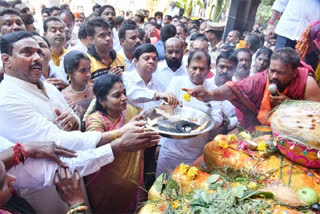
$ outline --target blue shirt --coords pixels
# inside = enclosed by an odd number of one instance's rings
[[[165,55],[164,53],[165,49],[164,46],[164,42],[160,40],[158,42],[154,44],[155,47],[157,51],[158,55],[158,61],[164,60],[165,59]]]

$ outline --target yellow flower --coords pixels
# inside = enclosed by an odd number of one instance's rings
[[[240,186],[243,185],[238,182],[237,181],[234,185],[234,187]]]
[[[240,137],[247,140],[251,140],[252,137],[251,136],[248,132],[244,131],[243,131],[239,133],[239,137]]]
[[[237,140],[237,136],[235,134],[231,134],[227,136],[227,141],[229,142],[233,142]]]
[[[181,163],[180,166],[179,170],[180,168],[180,174],[182,175],[186,175],[188,170],[190,167],[191,166],[186,165],[183,163]]]
[[[257,189],[257,184],[254,182],[250,181],[248,185],[248,187],[253,189]]]
[[[186,95],[185,93],[183,97],[186,102],[189,102],[191,97],[190,94],[186,93]]]
[[[192,167],[188,170],[187,175],[188,179],[193,180],[195,179],[198,174],[198,170],[199,171],[196,167]]]
[[[183,190],[183,192],[187,194],[188,193],[191,191],[192,191],[192,189],[191,185],[186,185],[186,186]]]
[[[179,208],[180,206],[180,201],[178,200],[179,201],[174,201],[172,204],[172,208],[175,210]]]
[[[228,143],[224,141],[221,141],[218,143],[219,147],[220,147],[224,149],[227,149],[229,147]]]
[[[266,143],[263,141],[259,142],[258,145],[257,150],[262,152],[266,152]]]

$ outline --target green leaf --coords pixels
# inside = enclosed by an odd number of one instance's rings
[[[162,188],[163,190],[163,184],[164,186],[163,181],[167,180],[166,179],[166,174],[164,173],[162,173],[155,181],[153,185],[155,187],[156,191],[161,192]]]
[[[211,203],[210,202],[208,194],[206,191],[202,191],[201,193],[201,197],[203,201],[207,204]]]
[[[262,195],[266,198],[269,199],[273,199],[274,201],[274,197],[273,193],[269,192],[257,191],[251,190],[247,190],[249,191],[246,191],[241,199],[242,200],[253,197],[253,196],[257,196]]]
[[[232,193],[235,197],[240,198],[242,198],[243,197],[245,192],[247,189],[247,187],[242,185],[232,188]]]
[[[209,186],[209,189],[213,190],[217,190],[219,186],[221,188],[223,184],[223,181],[221,180],[219,181],[218,181],[214,183],[209,184],[208,188]]]
[[[217,182],[220,177],[220,175],[216,174],[211,175],[209,178],[208,176],[207,182],[208,184],[212,184],[216,182]]]
[[[247,179],[242,177],[238,177],[234,180],[237,182],[242,183],[247,182]]]

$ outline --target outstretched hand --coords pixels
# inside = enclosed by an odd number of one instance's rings
[[[157,92],[155,95],[155,96],[157,100],[161,99],[165,101],[168,104],[174,108],[176,108],[178,105],[182,107],[182,101],[179,101],[175,95],[175,94],[168,92],[165,93],[161,92]]]
[[[55,173],[54,182],[56,186],[56,189],[61,199],[69,205],[69,207],[72,207],[82,203],[84,203],[84,199],[82,191],[80,184],[80,176],[78,172],[76,170],[73,174],[73,176],[68,168],[60,168],[59,170],[57,169]]]
[[[186,92],[191,96],[192,96],[201,101],[208,102],[212,100],[212,98],[213,94],[209,92],[211,92],[212,91],[208,91],[202,86],[197,86],[196,88],[192,89],[182,88],[182,90]]]
[[[44,158],[49,159],[55,161],[58,165],[63,167],[67,167],[67,165],[60,160],[58,156],[67,157],[75,157],[77,156],[75,152],[66,148],[57,145],[53,142],[49,141],[40,141],[38,142],[28,142],[23,144],[24,149],[26,153],[26,156],[32,158],[37,159]]]
[[[133,152],[150,147],[156,144],[160,141],[160,135],[156,132],[148,130],[142,127],[135,127],[126,131],[122,137],[115,141],[111,142],[112,149],[114,153],[125,152]]]
[[[142,127],[146,124],[146,121],[141,120],[145,117],[143,115],[139,115],[132,118],[132,119],[121,128],[119,132],[116,133],[120,135],[117,136],[120,137],[124,134],[129,130],[137,128]]]

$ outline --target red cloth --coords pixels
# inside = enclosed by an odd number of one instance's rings
[[[155,28],[153,32],[151,33],[150,38],[151,44],[153,45],[160,40],[160,30],[156,28]]]
[[[256,125],[261,125],[257,118],[257,115],[259,111],[264,94],[265,89],[267,81],[267,70],[262,72],[238,82],[227,82],[226,84],[232,91],[236,98],[230,101],[237,109],[237,116],[239,121],[241,125],[248,130],[252,131]],[[290,99],[299,100],[303,100],[304,98],[306,82],[309,75],[309,73],[314,74],[312,68],[304,63],[301,63],[301,65],[298,69],[298,74],[296,78],[292,81],[288,87],[288,91],[286,94]]]
[[[214,73],[210,71],[207,76],[206,79],[209,79],[213,77],[214,75]]]

